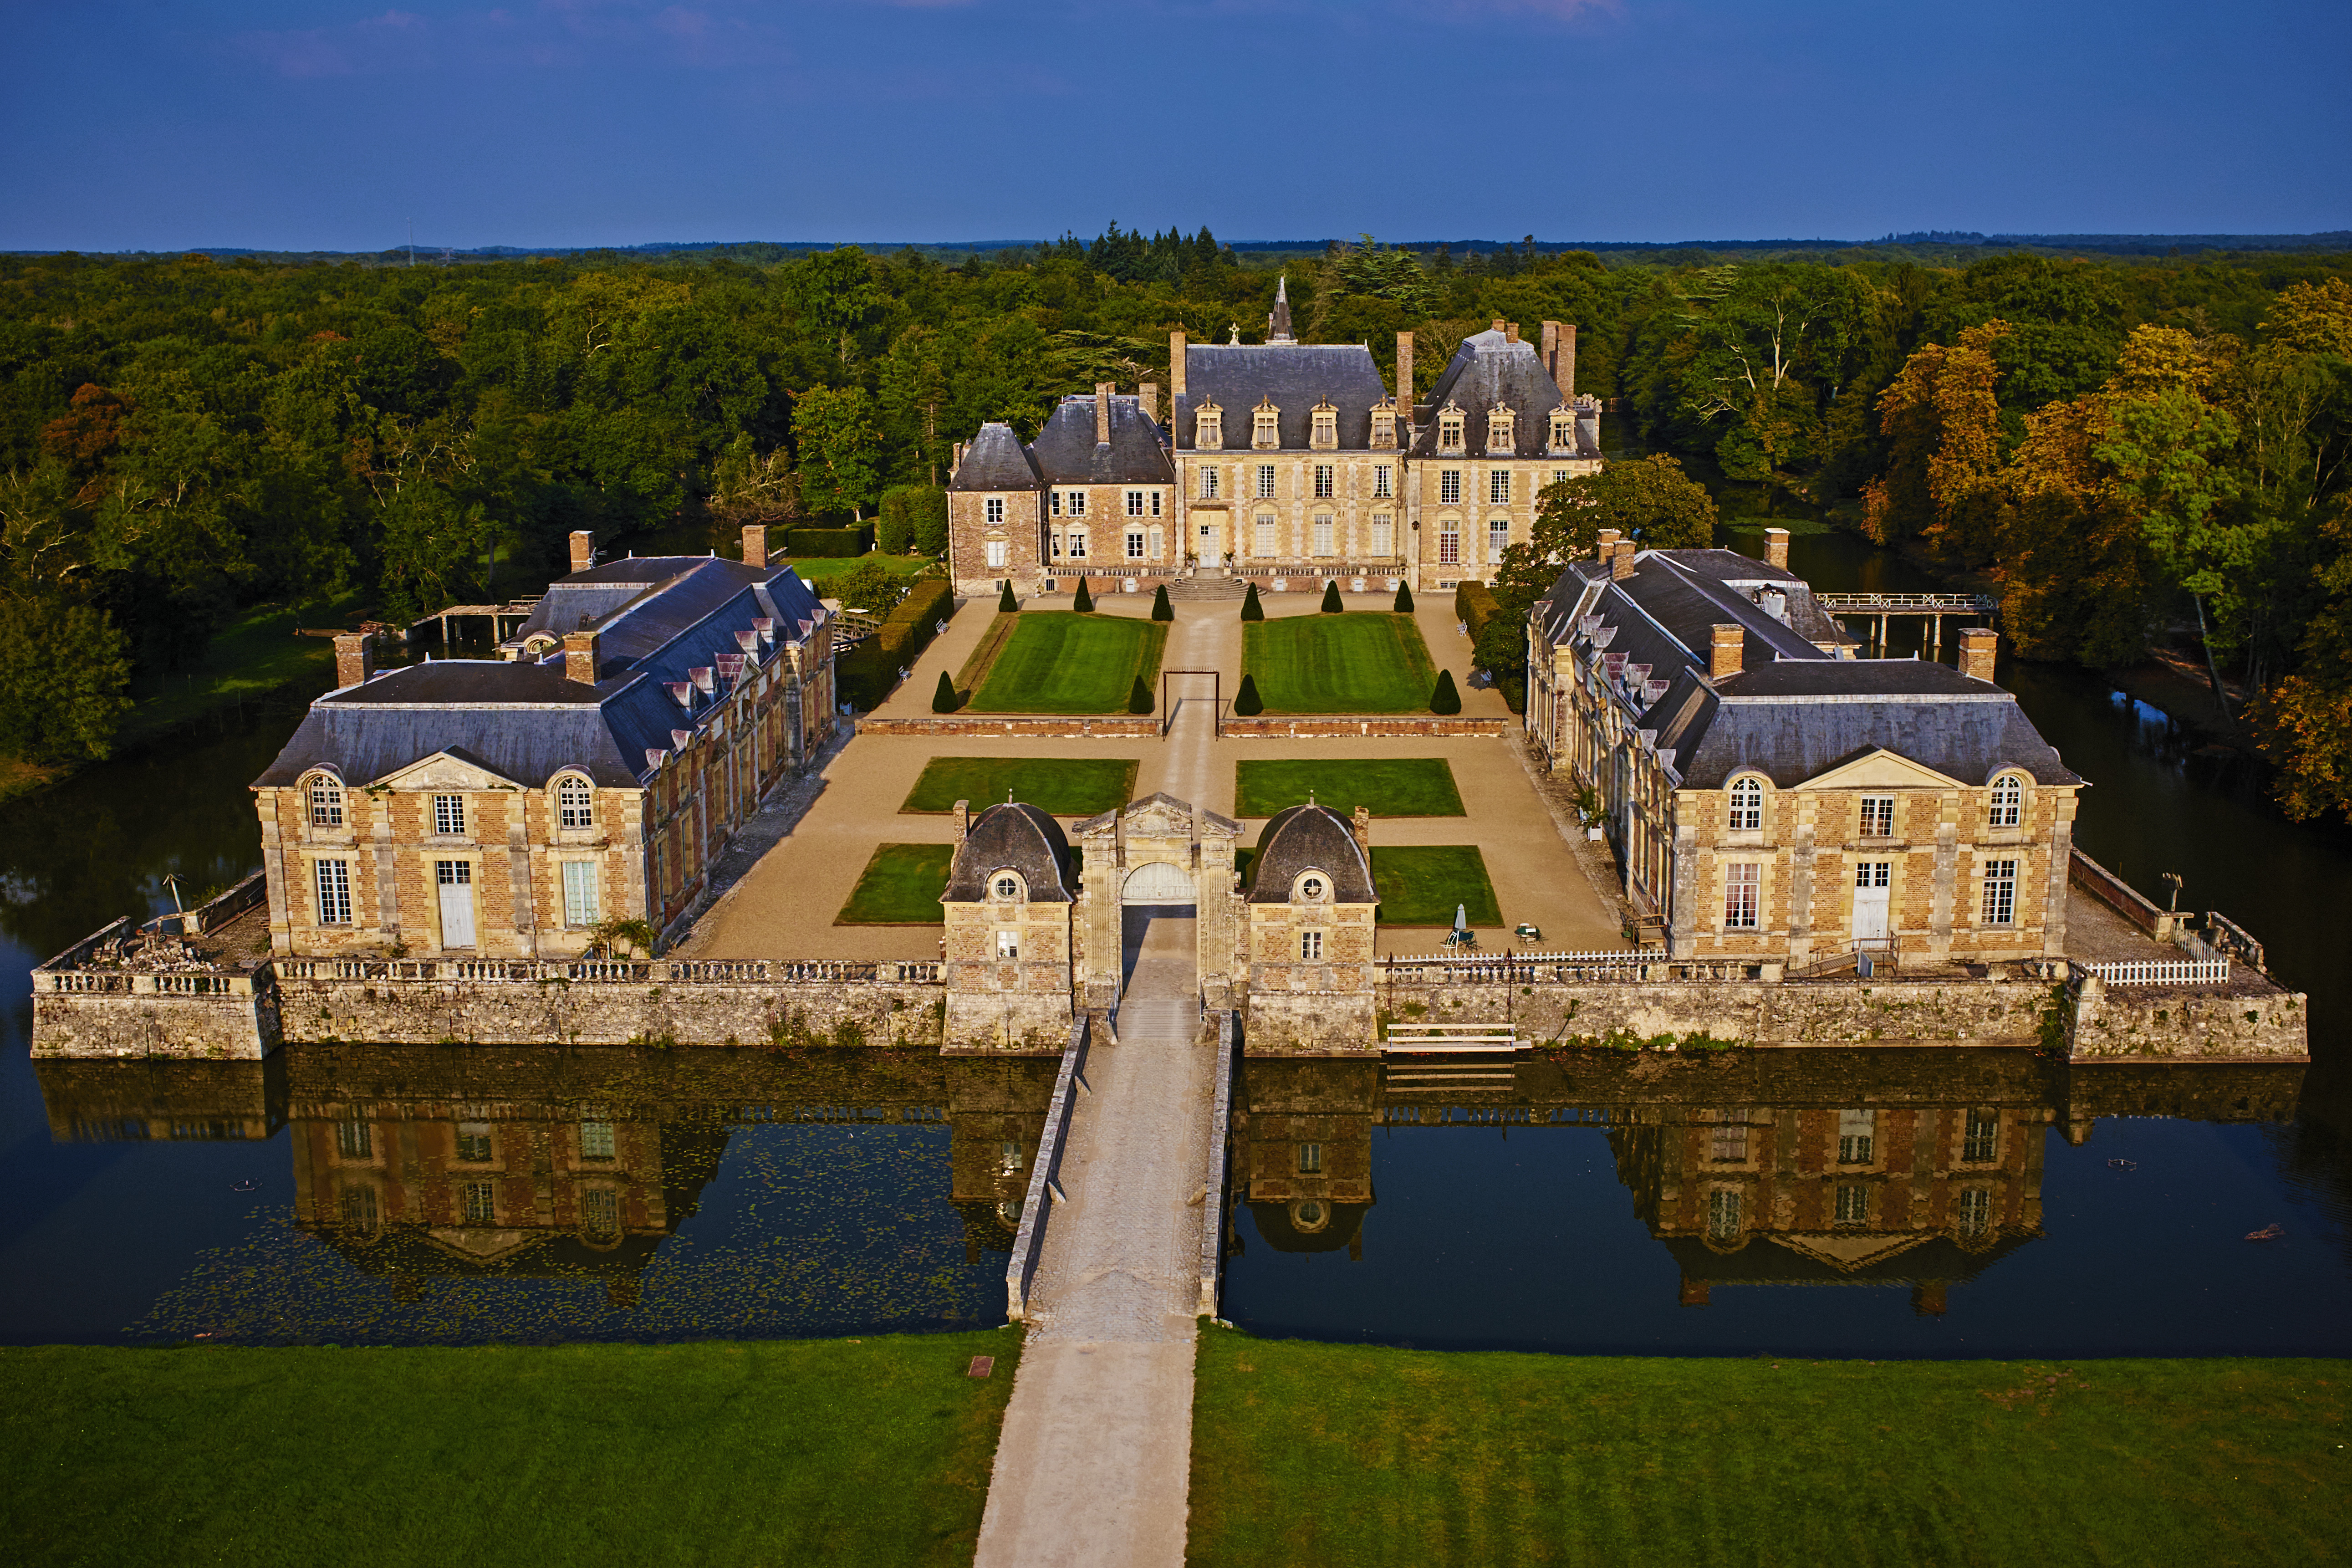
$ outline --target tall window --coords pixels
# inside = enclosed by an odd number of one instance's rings
[[[1124,493],[1125,515],[1139,518],[1147,515],[1147,492],[1139,489],[1128,489]]]
[[[1465,439],[1465,417],[1459,413],[1441,414],[1439,421],[1439,444],[1442,450],[1457,453],[1463,449]]]
[[[373,1157],[372,1125],[362,1119],[345,1119],[336,1122],[337,1147],[339,1157],[345,1160],[367,1160]]]
[[[1966,1163],[1987,1163],[1996,1159],[1998,1152],[1999,1121],[1996,1113],[1990,1110],[1970,1109],[1966,1113],[1961,1157]]]
[[[1317,410],[1313,416],[1312,443],[1319,447],[1337,446],[1336,419],[1336,411]]]
[[[1008,563],[1008,543],[1002,540],[986,541],[984,552],[986,565],[992,569],[1003,569]]]
[[[322,774],[312,776],[310,786],[310,821],[314,827],[341,827],[343,824],[343,794],[339,783],[331,777]]]
[[[1126,531],[1124,542],[1126,559],[1136,562],[1144,558],[1146,535],[1142,529],[1130,529]]]
[[[1257,465],[1255,472],[1257,499],[1275,499],[1276,492],[1276,467],[1271,464]]]
[[[1858,1226],[1868,1222],[1868,1187],[1858,1184],[1843,1184],[1836,1187],[1834,1219],[1838,1226]]]
[[[575,929],[592,927],[600,920],[597,866],[593,861],[565,860],[561,862],[565,925]]]
[[[989,526],[1000,526],[1005,521],[1005,502],[1003,497],[988,497],[984,502],[984,520]]]
[[[1303,1174],[1317,1174],[1321,1173],[1323,1150],[1320,1142],[1302,1142],[1297,1146],[1297,1161],[1298,1172]]]
[[[1204,406],[1197,411],[1196,430],[1196,446],[1203,449],[1214,450],[1222,448],[1222,411],[1213,405]]]
[[[1048,512],[1051,517],[1058,518],[1063,515],[1063,493],[1058,490],[1050,490],[1048,494]]]
[[[1393,554],[1393,523],[1390,513],[1378,513],[1372,518],[1370,527],[1371,553],[1376,557],[1388,557]]]
[[[1727,928],[1751,929],[1759,925],[1761,865],[1755,863],[1734,863],[1726,866],[1726,893],[1724,923]]]
[[[1737,780],[1731,786],[1727,826],[1730,831],[1758,831],[1762,827],[1763,793],[1761,783],[1752,777]]]
[[[1865,795],[1861,798],[1861,836],[1866,837],[1885,837],[1894,835],[1895,796]]]
[[[1321,513],[1312,519],[1312,553],[1318,557],[1328,557],[1334,554],[1334,520],[1330,514]]]
[[[1440,476],[1440,502],[1444,505],[1460,505],[1463,490],[1461,469],[1441,469]]]
[[[1261,408],[1254,412],[1253,445],[1261,447],[1272,448],[1280,447],[1278,425],[1278,411],[1271,408]]]
[[[1707,1233],[1711,1238],[1726,1240],[1738,1237],[1741,1228],[1741,1194],[1737,1189],[1718,1188],[1708,1193]]]
[[[1748,1131],[1746,1110],[1723,1110],[1714,1113],[1717,1119],[1711,1130],[1709,1143],[1709,1159],[1715,1163],[1741,1163],[1747,1161]]]
[[[1019,932],[1014,930],[1000,930],[996,934],[997,959],[1005,961],[1017,960],[1020,955]]]
[[[1314,465],[1313,473],[1313,493],[1316,499],[1329,499],[1334,495],[1335,484],[1335,466],[1328,464]]]
[[[607,1187],[591,1187],[583,1190],[583,1226],[589,1236],[603,1238],[617,1237],[621,1231],[618,1192]]]
[[[1276,552],[1276,524],[1275,517],[1269,513],[1260,513],[1255,521],[1255,540],[1254,553],[1260,558],[1272,558]]]
[[[1199,494],[1202,500],[1218,500],[1221,492],[1221,470],[1213,467],[1203,467],[1199,470],[1200,483]]]
[[[1072,518],[1080,518],[1087,515],[1087,496],[1084,489],[1070,489],[1065,495],[1065,514]]]
[[[1458,565],[1460,561],[1460,534],[1458,521],[1445,519],[1441,524],[1439,559],[1441,565]]]
[[[464,1121],[457,1123],[457,1133],[456,1157],[460,1163],[487,1163],[493,1158],[491,1124],[487,1121]]]
[[[1847,1109],[1838,1112],[1838,1162],[1843,1164],[1867,1164],[1873,1161],[1874,1145],[1874,1110],[1870,1109]]]
[[[465,813],[463,796],[451,795],[437,795],[433,797],[434,830],[436,835],[457,836],[465,833]]]
[[[585,780],[575,777],[568,777],[559,782],[558,792],[559,822],[562,828],[571,830],[585,829],[593,826],[593,792]]]
[[[1087,560],[1088,553],[1088,534],[1085,529],[1072,529],[1066,534],[1066,553],[1072,560]]]
[[[1318,931],[1307,931],[1301,933],[1301,959],[1307,961],[1318,961],[1323,956],[1323,933]]]
[[[2010,925],[2015,921],[2017,862],[2014,858],[1986,861],[1981,910],[1981,923],[1988,925]]]
[[[613,1123],[605,1120],[583,1121],[580,1126],[581,1154],[583,1160],[610,1161],[615,1158],[616,1146],[615,1129]]]
[[[1498,469],[1489,472],[1489,503],[1496,505],[1507,505],[1510,503],[1512,489],[1512,476],[1508,470]]]
[[[1515,416],[1507,410],[1497,409],[1489,414],[1486,450],[1489,454],[1508,453],[1515,446]]]
[[[1554,413],[1549,421],[1549,445],[1554,451],[1570,451],[1576,447],[1572,416],[1567,414]]]
[[[1393,495],[1393,468],[1390,464],[1374,465],[1372,495],[1374,499],[1391,499]]]
[[[998,1174],[1007,1176],[1019,1174],[1023,1162],[1022,1145],[1015,1140],[1001,1140],[1000,1144],[1000,1152],[998,1163]]]
[[[348,861],[339,858],[319,860],[316,865],[318,923],[324,925],[350,925],[352,920]]]
[[[460,1187],[462,1223],[468,1225],[492,1225],[496,1223],[495,1184],[487,1181],[465,1183]]]
[[[379,1222],[380,1209],[377,1191],[372,1184],[362,1182],[343,1188],[340,1196],[340,1203],[342,1223],[356,1229],[373,1230]]]
[[[1990,795],[1990,826],[1996,828],[2012,828],[2020,826],[2023,796],[2021,782],[2015,774],[2005,774],[1995,780]]]
[[[1957,1194],[1956,1215],[1957,1227],[1962,1235],[1972,1237],[1980,1235],[1990,1226],[1991,1215],[1991,1194],[1989,1188],[1979,1187],[1963,1188]]]
[[[1489,531],[1488,560],[1493,563],[1499,563],[1509,543],[1509,521],[1507,517],[1490,519]]]

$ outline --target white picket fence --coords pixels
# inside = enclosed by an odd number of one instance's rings
[[[2178,961],[2139,961],[2080,963],[2076,966],[2108,984],[2227,984],[2231,977],[2231,961],[2226,958]]]

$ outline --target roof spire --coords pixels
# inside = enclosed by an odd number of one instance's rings
[[[1286,272],[1278,279],[1276,300],[1268,319],[1268,343],[1296,343],[1297,340],[1293,333],[1286,293]]]

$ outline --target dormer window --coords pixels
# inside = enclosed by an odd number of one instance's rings
[[[1256,449],[1276,449],[1281,444],[1278,421],[1279,410],[1268,397],[1254,410],[1252,445]]]
[[[559,782],[557,795],[560,827],[564,830],[584,830],[593,827],[593,793],[586,779],[571,774]]]
[[[1392,402],[1384,401],[1381,405],[1375,405],[1370,412],[1370,445],[1376,449],[1392,448],[1397,445],[1396,429],[1396,411]]]
[[[1463,454],[1465,450],[1465,416],[1458,407],[1450,404],[1438,416],[1438,450],[1450,454]]]
[[[1498,404],[1487,414],[1486,454],[1490,456],[1507,456],[1514,452],[1516,445],[1516,415],[1507,405]]]
[[[1549,449],[1552,455],[1570,455],[1578,450],[1572,411],[1564,406],[1552,412],[1549,420]]]
[[[1011,872],[998,872],[992,880],[992,892],[997,900],[1009,901],[1018,900],[1022,894],[1022,886],[1020,879]]]
[[[1328,450],[1338,447],[1337,409],[1327,401],[1318,405],[1312,411],[1310,447],[1316,449]]]
[[[1212,400],[1204,400],[1196,410],[1195,447],[1204,450],[1218,450],[1223,447],[1221,407]]]
[[[309,807],[310,825],[314,827],[339,828],[344,826],[343,792],[338,780],[330,774],[313,774],[309,783]]]

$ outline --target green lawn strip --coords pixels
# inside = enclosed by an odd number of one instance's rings
[[[1244,624],[1244,670],[1253,677],[1268,713],[1426,713],[1436,673],[1412,616],[1387,612],[1351,612],[1344,615],[1289,616]]]
[[[934,563],[931,557],[894,555],[873,552],[862,556],[847,557],[789,558],[780,563],[793,567],[803,581],[813,583],[822,578],[842,574],[870,563],[899,574],[911,575]]]
[[[115,742],[119,750],[137,745],[215,711],[289,689],[305,700],[332,688],[336,669],[331,638],[296,637],[299,626],[334,627],[347,625],[355,599],[289,607],[283,605],[256,606],[224,626],[209,640],[201,658],[184,668],[149,675],[134,681],[127,693],[135,704],[125,716]]]
[[[1010,637],[982,677],[968,705],[971,711],[1013,713],[1125,713],[1132,683],[1139,677],[1149,689],[1154,685],[1167,632],[1167,624],[1121,616],[1053,611],[1020,613]]]
[[[1017,614],[997,613],[955,679],[955,688],[967,700],[984,679],[1018,626],[1020,618]]]
[[[953,851],[952,845],[883,843],[877,846],[835,923],[838,925],[877,924],[943,924],[943,910],[939,900],[944,890]]]
[[[477,1563],[970,1563],[1020,1342],[1017,1331],[840,1340],[483,1349],[135,1349],[74,1347],[0,1350],[0,1428],[9,1462],[0,1494],[0,1537],[18,1565],[232,1563],[260,1568],[362,1562],[380,1568]],[[988,1380],[965,1375],[973,1354],[998,1358]]]
[[[2342,1503],[2352,1362],[2294,1360],[1840,1362],[1559,1357],[1500,1352],[1438,1352],[1258,1339],[1209,1328],[1198,1344],[1187,1562],[1204,1567],[1494,1563],[1680,1568],[1697,1563],[1904,1565],[2239,1564],[2343,1562],[2352,1551],[2352,1513]]]
[[[958,799],[970,801],[974,810],[1010,799],[1034,805],[1056,816],[1090,816],[1125,804],[1130,797],[1139,763],[1135,759],[935,757],[928,763],[899,811],[906,814],[941,814],[950,811]]]
[[[1466,815],[1447,763],[1438,758],[1245,761],[1236,763],[1236,816],[1247,818],[1263,817],[1313,799],[1346,814],[1361,805],[1378,816],[1457,816]]]
[[[1377,847],[1371,850],[1371,865],[1381,900],[1376,923],[1384,926],[1452,927],[1457,906],[1465,906],[1467,921],[1473,926],[1499,926],[1504,922],[1478,847],[1464,845]]]

